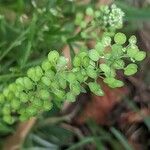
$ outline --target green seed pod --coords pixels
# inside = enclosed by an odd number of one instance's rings
[[[15,93],[17,91],[17,87],[16,83],[11,83],[8,87],[9,90]]]
[[[58,84],[57,80],[53,80],[55,81],[52,81],[50,89],[51,88],[52,90],[56,90],[60,88],[59,83]]]
[[[124,55],[123,48],[122,46],[117,44],[114,44],[110,47],[112,48],[111,55],[112,57],[116,59],[122,57],[120,56]]]
[[[48,60],[45,60],[42,64],[42,69],[45,71],[49,70],[49,68],[50,70],[52,66]]]
[[[104,93],[101,88],[100,85],[95,82],[91,82],[89,83],[88,83],[90,90],[95,94],[99,96],[103,96],[104,94]]]
[[[41,76],[42,78],[43,72],[43,71],[41,67],[40,66],[36,66],[35,69],[35,74],[38,80],[40,80]]]
[[[11,105],[12,109],[18,110],[20,107],[20,101],[18,99],[14,99],[11,101]]]
[[[50,97],[50,93],[46,90],[40,90],[39,93],[40,98],[43,99],[49,99]]]
[[[92,8],[90,7],[89,6],[86,10],[86,14],[90,16],[93,16],[94,14],[94,12]]]
[[[20,93],[19,93],[17,97],[19,98],[21,102],[25,103],[28,102],[30,97],[29,96],[29,95],[23,92],[22,92]]]
[[[70,87],[73,94],[74,92],[74,95],[79,95],[81,91],[81,88],[79,82],[76,82],[70,85]]]
[[[54,94],[60,99],[58,100],[62,100],[60,101],[64,100],[65,96],[65,91],[61,90],[57,90],[55,92],[54,90]]]
[[[137,42],[137,40],[136,36],[132,35],[129,39],[129,42],[132,46],[134,43],[134,46]]]
[[[79,71],[75,73],[76,77],[77,80],[81,83],[85,81],[85,75],[84,75]]]
[[[33,68],[30,68],[27,72],[28,77],[32,79],[32,80],[36,82],[35,73],[35,68],[31,67]]]
[[[98,61],[100,57],[99,53],[95,50],[93,49],[89,51],[89,55],[90,59],[94,61]]]
[[[113,67],[116,69],[123,69],[125,65],[125,62],[123,60],[119,59],[120,60],[116,60],[113,64]]]
[[[45,76],[47,76],[50,80],[54,80],[55,74],[55,72],[51,70],[49,70],[45,72]]]
[[[87,67],[90,65],[90,58],[88,57],[84,57],[82,61],[82,66],[86,68]]]
[[[90,67],[89,67],[85,70],[87,70],[87,75],[92,78],[95,79],[96,79],[98,75],[97,72],[97,71]]]
[[[81,21],[80,26],[80,27],[84,29],[85,27],[86,29],[87,23],[86,21],[85,21]]]
[[[106,83],[112,88],[122,87],[124,84],[123,82],[114,78],[105,78],[104,81]]]
[[[47,76],[43,76],[41,79],[42,83],[47,86],[50,86],[51,85],[51,81],[50,80]]]
[[[115,34],[114,40],[116,43],[121,45],[125,43],[127,39],[125,34],[121,33],[116,33],[118,34]]]
[[[35,116],[38,112],[37,108],[36,107],[31,105],[31,107],[30,105],[27,109],[26,107],[26,113],[29,119],[31,116]]]
[[[4,115],[3,117],[3,121],[9,124],[13,124],[14,122],[14,120],[12,116],[10,115]]]
[[[128,76],[135,74],[137,72],[137,68],[138,68],[136,64],[130,64],[125,68],[124,69],[124,74]]]
[[[0,104],[3,104],[5,102],[5,98],[3,94],[1,92],[0,95]]]
[[[11,110],[10,105],[6,104],[5,104],[2,109],[2,112],[4,115],[11,114]]]
[[[104,37],[103,35],[102,42],[104,46],[105,47],[106,47],[110,45],[111,45],[111,37],[105,35]]]
[[[29,90],[31,90],[33,88],[34,84],[28,77],[24,77],[23,79],[24,87]]]
[[[128,49],[127,47],[127,53],[128,57],[132,58],[136,57],[135,56],[139,51],[138,47],[132,48],[133,47],[129,47]]]
[[[73,63],[74,67],[80,67],[81,65],[81,60],[79,56],[75,56],[73,60]]]
[[[84,15],[81,13],[77,13],[75,20],[75,24],[78,25],[80,25],[82,20],[83,20]]]
[[[24,113],[20,115],[19,118],[20,121],[25,121],[29,119],[29,116],[25,113]]]
[[[33,104],[37,109],[40,108],[38,109],[42,108],[43,104],[43,99],[35,98],[34,102],[33,100]]]
[[[140,51],[136,53],[134,57],[134,58],[136,61],[140,61],[144,60],[146,56],[146,52],[142,51]]]
[[[104,48],[104,44],[100,42],[99,42],[95,45],[95,49],[101,56],[103,54]]]
[[[8,98],[10,91],[8,88],[5,88],[3,91],[3,95],[7,98]]]
[[[58,59],[56,67],[58,70],[64,70],[67,66],[67,59],[65,57],[61,56],[58,58]]]
[[[18,77],[20,78],[16,79],[16,84],[20,85],[20,86],[24,87],[23,77],[22,79],[22,77]]]
[[[72,102],[74,102],[76,100],[76,96],[73,94],[75,93],[69,92],[66,94],[66,97],[67,101]]]
[[[66,89],[67,85],[66,79],[62,78],[64,77],[59,76],[58,79],[59,85],[62,89]]]
[[[45,101],[44,100],[43,106],[43,110],[48,111],[52,109],[53,105],[51,102],[52,101],[47,101],[49,100]]]
[[[76,77],[74,73],[70,72],[69,72],[67,76],[67,79],[66,80],[71,83],[75,82],[76,81]]]
[[[43,74],[43,71],[41,67],[39,66],[37,66],[33,68],[30,68],[27,72],[28,77],[30,78],[35,82],[39,81],[41,78]]]
[[[46,90],[40,90],[39,93],[40,98],[43,99],[49,99],[50,97],[50,93]]]
[[[48,59],[50,63],[55,64],[56,64],[56,63],[59,58],[59,53],[55,50],[51,51],[50,51],[48,55]]]

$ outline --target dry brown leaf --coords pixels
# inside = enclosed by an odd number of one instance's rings
[[[126,124],[136,123],[143,122],[144,118],[150,116],[150,110],[145,108],[145,109],[140,110],[139,112],[135,112],[131,111],[126,113],[123,113],[121,117],[121,124],[127,123]]]
[[[4,147],[3,149],[6,150],[20,150],[21,148],[21,146],[29,132],[35,123],[36,122],[36,118],[33,118],[28,121],[23,123],[21,123],[19,124],[17,128],[15,133],[7,138],[5,142]]]
[[[87,99],[87,104],[86,104],[84,109],[83,107],[83,112],[77,118],[77,120],[76,120],[78,124],[83,124],[87,119],[91,119],[95,120],[98,124],[103,124],[101,125],[109,124],[110,122],[108,118],[108,117],[115,105],[119,103],[121,100],[122,96],[126,94],[127,93],[127,89],[125,87],[123,88],[119,88],[113,89],[109,88],[106,84],[102,83],[102,81],[100,81],[100,84],[105,93],[105,96],[99,97],[101,96],[92,95],[91,99],[89,102]]]

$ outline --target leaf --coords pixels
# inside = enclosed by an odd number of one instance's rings
[[[128,76],[135,74],[137,72],[137,68],[138,68],[136,64],[130,64],[125,68],[124,69],[124,74]]]

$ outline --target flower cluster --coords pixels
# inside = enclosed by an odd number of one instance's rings
[[[104,6],[100,8],[100,12],[97,15],[95,19],[99,21],[98,22],[100,25],[101,26],[105,29],[113,30],[122,28],[123,24],[123,22],[124,12],[114,4],[110,6],[110,9],[108,6]]]
[[[117,29],[118,29],[122,28],[124,15],[125,15],[123,11],[114,4],[110,6],[104,5],[106,6],[100,6],[100,8],[98,9],[94,9],[93,11],[93,8],[89,7],[86,9],[86,15],[91,17],[91,21],[90,22],[91,24],[87,21],[84,20],[84,15],[83,13],[79,13],[76,15],[76,19],[75,22],[77,26],[78,24],[81,28],[86,29],[87,27],[91,28],[91,27],[95,28],[99,28],[106,31],[113,32]]]
[[[71,102],[74,102],[76,98],[81,92],[85,92],[85,86],[89,86],[89,89],[95,94],[103,97],[104,93],[101,86],[97,82],[97,80],[100,76],[107,85],[114,88],[123,86],[123,82],[117,79],[116,74],[116,70],[123,70],[125,75],[132,75],[136,73],[138,66],[133,62],[143,60],[145,57],[145,52],[139,50],[136,44],[136,40],[135,36],[130,37],[128,45],[126,36],[122,33],[117,33],[114,37],[114,43],[112,43],[112,38],[108,36],[104,36],[100,42],[99,40],[93,49],[85,51],[79,51],[77,55],[73,58],[72,63],[72,69],[67,68],[67,59],[59,54],[56,50],[50,51],[47,59],[42,62],[41,66],[36,66],[29,69],[25,77],[20,77],[13,83],[12,83],[5,88],[3,90],[0,94],[0,116],[5,122],[10,124],[18,120],[26,120],[43,112],[52,109],[53,103],[60,104],[67,100]],[[128,58],[132,62],[126,65],[124,59]]]

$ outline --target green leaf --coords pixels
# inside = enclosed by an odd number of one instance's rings
[[[142,51],[140,51],[136,53],[134,57],[135,60],[138,61],[142,61],[146,56],[146,52]]]
[[[135,74],[137,71],[138,66],[135,64],[130,64],[125,68],[124,69],[124,74],[128,76]]]
[[[99,59],[99,53],[95,50],[93,49],[89,51],[89,55],[90,59],[94,61],[98,61]]]

